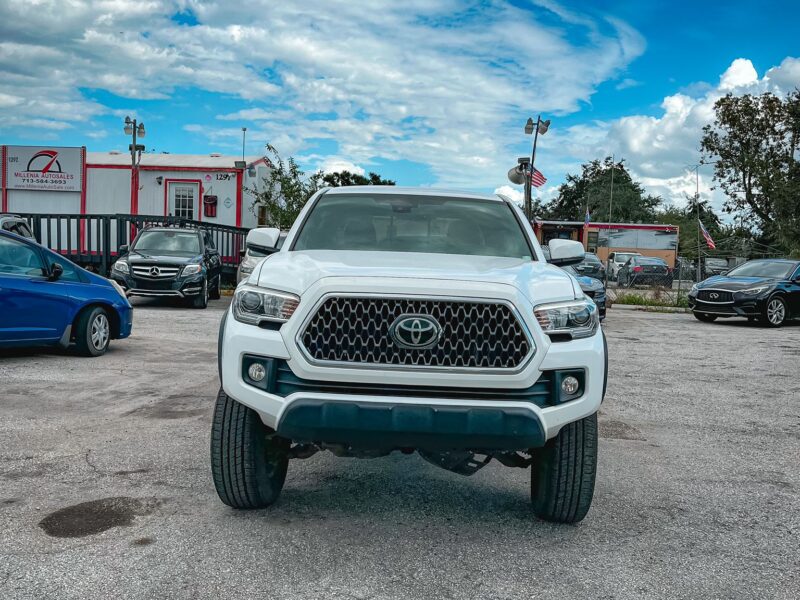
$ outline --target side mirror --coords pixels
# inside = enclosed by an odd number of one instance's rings
[[[57,281],[63,274],[63,269],[61,265],[57,263],[51,263],[50,273],[48,279],[51,281]]]
[[[275,250],[280,234],[280,230],[277,228],[255,228],[248,233],[246,239],[246,244],[248,247],[252,246],[260,249]]]
[[[118,249],[118,256],[120,256],[124,255],[128,253],[129,249],[128,245],[120,245]]]
[[[582,243],[575,241],[558,239],[554,239],[549,242],[548,246],[550,251],[550,258],[549,262],[557,266],[565,266],[578,264],[584,260],[585,251]]]

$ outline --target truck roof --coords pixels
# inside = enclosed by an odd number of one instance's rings
[[[500,202],[504,200],[501,197],[490,194],[484,194],[466,191],[430,188],[375,185],[365,185],[363,186],[349,186],[328,188],[326,194],[333,194],[335,195],[356,193],[363,194],[367,193],[371,195],[412,195],[425,196],[454,197],[470,199],[490,200]]]

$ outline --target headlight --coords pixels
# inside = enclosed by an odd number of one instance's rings
[[[595,334],[599,325],[599,316],[597,307],[592,300],[586,298],[582,300],[536,306],[534,313],[540,325],[547,335],[568,335],[575,339],[589,337]]]
[[[182,272],[182,276],[186,276],[196,274],[201,272],[202,268],[202,264],[188,264],[183,268]]]
[[[128,263],[124,260],[118,260],[113,265],[112,269],[120,273],[127,274],[130,272]]]
[[[768,289],[769,286],[758,286],[760,287],[748,288],[750,289],[741,290],[740,294],[741,293],[745,295],[756,295]]]
[[[292,294],[243,284],[237,286],[232,304],[233,314],[238,321],[258,326],[263,321],[284,322],[291,317],[299,304],[301,298]]]
[[[698,283],[694,283],[691,288],[690,291],[690,293],[698,291],[699,287]]]

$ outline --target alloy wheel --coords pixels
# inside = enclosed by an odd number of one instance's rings
[[[109,322],[105,314],[98,314],[92,322],[91,327],[91,342],[95,349],[99,350],[103,350],[108,343],[110,335],[110,329]]]
[[[785,319],[786,310],[783,301],[778,298],[773,298],[769,303],[767,307],[767,317],[770,323],[774,325],[780,325]]]

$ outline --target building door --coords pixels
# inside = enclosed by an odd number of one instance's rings
[[[199,184],[188,182],[169,182],[169,215],[185,219],[198,220],[199,204]]]

